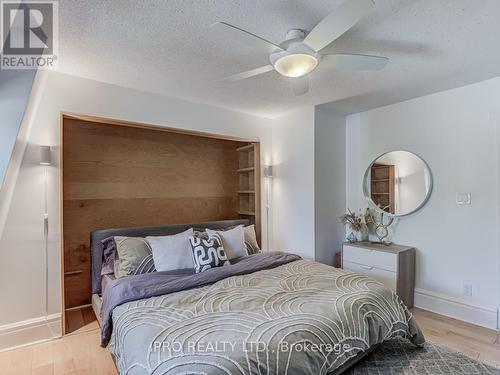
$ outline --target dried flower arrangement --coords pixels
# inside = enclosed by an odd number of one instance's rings
[[[360,213],[359,215],[353,212],[349,209],[348,208],[348,212],[344,214],[340,217],[340,219],[343,225],[345,225],[349,226],[351,230],[356,231],[360,231],[363,223],[363,217]]]
[[[367,240],[370,232],[373,233],[377,223],[376,214],[370,208],[366,208],[364,212],[356,213],[348,209],[346,213],[341,216],[340,219],[343,225],[348,226],[353,232],[348,236],[349,241],[353,242],[359,240]]]
[[[351,232],[347,238],[351,242],[363,241],[368,240],[369,234],[372,234],[378,238],[380,243],[388,244],[392,243],[387,238],[389,235],[389,227],[394,223],[394,218],[390,217],[387,221],[383,211],[378,211],[367,207],[364,212],[356,213],[348,209],[347,212],[340,217],[342,224],[349,227],[352,232]]]

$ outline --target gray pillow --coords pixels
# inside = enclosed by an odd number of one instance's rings
[[[146,237],[152,251],[155,267],[159,271],[170,271],[172,270],[194,268],[193,259],[189,239],[194,233],[192,228],[187,229],[189,230],[174,235],[164,236],[150,236]]]
[[[114,272],[116,278],[119,278],[127,276],[154,272],[156,271],[154,263],[151,249],[148,243],[144,238],[136,237],[130,237],[116,236],[114,238],[116,247],[115,254]]]
[[[261,252],[261,248],[260,250],[256,237],[255,228],[254,224],[247,226],[244,228],[244,232],[245,244],[248,255],[256,254]]]
[[[215,231],[207,228],[206,231],[211,239],[215,234],[218,234],[222,240],[222,244],[225,251],[228,259],[230,260],[244,256],[248,255],[245,244],[244,228],[242,224],[235,227],[235,228],[223,231]]]

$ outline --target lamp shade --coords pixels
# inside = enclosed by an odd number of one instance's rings
[[[51,165],[51,150],[50,146],[49,146],[44,145],[40,146],[40,162],[39,160],[40,165]]]

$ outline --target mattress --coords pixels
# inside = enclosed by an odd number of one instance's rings
[[[91,303],[92,307],[98,322],[100,326],[101,324],[101,318],[100,314],[102,303],[102,297],[97,294],[93,294],[92,296]]]
[[[101,325],[101,319],[100,314],[102,303],[102,297],[98,294],[93,294],[92,296],[91,303],[99,325]],[[110,281],[114,280],[116,279],[113,273],[109,275],[103,275],[101,279],[101,287],[103,292],[103,294],[105,290]]]

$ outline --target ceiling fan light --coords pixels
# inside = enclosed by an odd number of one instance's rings
[[[274,63],[274,67],[278,73],[284,76],[294,78],[301,77],[309,73],[315,69],[318,64],[317,58],[311,55],[305,54],[290,54],[280,58]]]

